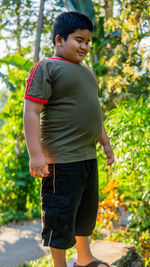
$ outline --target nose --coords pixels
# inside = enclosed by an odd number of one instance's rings
[[[81,48],[84,50],[87,50],[88,46],[86,43],[82,42],[81,44]]]

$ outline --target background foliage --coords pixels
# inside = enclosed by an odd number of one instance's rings
[[[130,102],[125,101],[120,105],[110,111],[106,120],[105,125],[107,132],[111,139],[115,155],[116,161],[109,174],[108,181],[106,185],[102,182],[100,192],[102,192],[103,201],[100,202],[99,214],[98,215],[98,220],[101,226],[110,227],[114,221],[118,219],[118,212],[120,207],[124,207],[124,211],[130,211],[130,214],[128,227],[129,235],[132,233],[132,237],[134,240],[135,244],[140,246],[140,251],[145,259],[150,256],[149,252],[150,250],[149,232],[150,222],[150,115],[150,111],[149,98],[146,102],[141,97],[139,100],[131,99]],[[100,166],[102,162],[101,150],[98,149],[98,160]],[[142,249],[142,243],[143,241],[144,249]]]
[[[40,212],[40,197],[39,190],[40,180],[38,179],[36,180],[31,177],[29,173],[28,155],[27,150],[25,143],[23,125],[23,103],[24,93],[25,79],[27,74],[24,64],[26,64],[26,60],[22,59],[21,62],[21,55],[19,59],[14,56],[13,59],[13,63],[10,58],[10,60],[14,66],[15,59],[17,62],[17,68],[10,69],[8,76],[11,83],[15,85],[15,90],[13,90],[8,99],[8,102],[3,110],[1,114],[1,118],[4,123],[0,131],[0,174],[1,178],[0,193],[0,203],[1,217],[0,221],[2,223],[14,220],[19,220],[25,218],[31,218],[34,216],[39,216]],[[32,62],[27,62],[31,67]],[[18,69],[19,63],[22,69]]]

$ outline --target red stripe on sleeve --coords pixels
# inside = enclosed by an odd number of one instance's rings
[[[33,71],[32,69],[29,77],[29,80],[27,82],[26,95],[28,95],[31,85],[32,81],[37,69],[41,62],[45,60],[45,59],[41,61],[36,64],[33,68]]]
[[[27,80],[26,87],[25,95],[26,94],[27,94],[29,83],[31,79],[33,72],[36,66],[36,65],[31,69],[30,74]]]
[[[25,97],[23,98],[31,100],[35,102],[43,103],[44,104],[48,102],[48,99],[45,100],[34,97],[29,95],[25,95]]]

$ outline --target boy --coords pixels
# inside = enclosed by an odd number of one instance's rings
[[[101,110],[98,99],[98,86],[94,76],[93,72],[81,63],[89,50],[89,43],[93,26],[91,21],[83,14],[76,12],[66,12],[57,17],[53,27],[53,42],[55,46],[55,52],[52,58],[43,60],[35,65],[31,71],[28,80],[25,95],[25,101],[24,122],[26,138],[30,159],[30,171],[32,176],[38,177],[42,177],[42,187],[41,191],[42,203],[42,237],[44,246],[50,246],[54,267],[66,267],[65,254],[65,250],[71,247],[76,243],[78,258],[74,266],[103,267],[110,266],[106,263],[103,263],[94,258],[90,251],[88,238],[95,226],[98,204],[98,186],[96,152],[96,143],[98,140],[107,156],[107,165],[111,165],[114,161],[114,155],[102,122]]]

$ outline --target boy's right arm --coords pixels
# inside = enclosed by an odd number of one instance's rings
[[[32,176],[39,177],[43,177],[48,175],[48,164],[46,159],[42,151],[42,147],[40,139],[40,115],[43,105],[42,103],[39,103],[28,100],[25,100],[24,111],[24,122],[25,136],[29,154],[30,158],[30,172]]]

